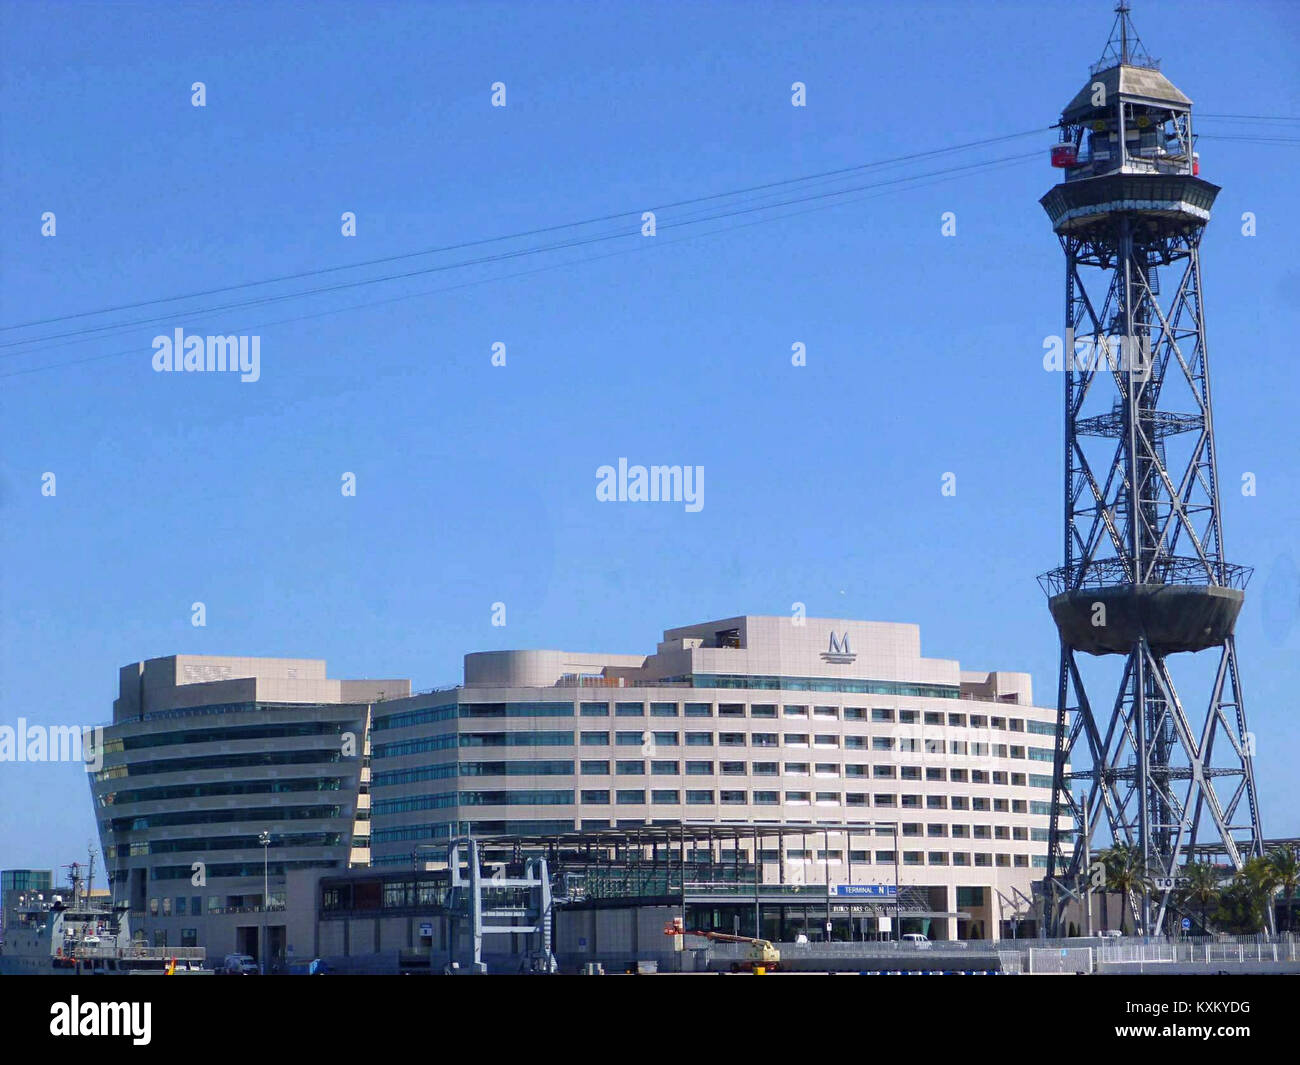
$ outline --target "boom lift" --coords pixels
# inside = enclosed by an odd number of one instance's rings
[[[715,942],[750,944],[749,956],[746,960],[733,963],[733,971],[746,971],[758,973],[779,971],[780,965],[780,951],[769,941],[758,938],[701,930],[684,930],[682,918],[675,918],[663,929],[666,936],[696,936]]]

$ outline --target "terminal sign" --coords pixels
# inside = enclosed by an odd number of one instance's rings
[[[893,899],[897,897],[897,889],[892,885],[864,884],[833,884],[831,888],[831,894],[836,897],[881,899],[879,898]]]

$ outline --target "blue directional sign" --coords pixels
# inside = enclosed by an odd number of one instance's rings
[[[892,885],[862,884],[833,884],[831,888],[832,897],[847,898],[894,899],[898,896],[896,888]]]
[[[1191,926],[1191,919],[1187,917],[1184,917],[1181,922],[1181,926],[1184,931],[1190,930]]]

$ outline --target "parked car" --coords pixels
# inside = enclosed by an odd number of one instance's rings
[[[931,949],[931,943],[926,935],[917,933],[909,933],[902,936],[902,942],[906,944],[910,944],[917,949]]]
[[[225,957],[218,972],[228,975],[254,975],[258,973],[258,966],[251,956],[244,954],[229,954]]]
[[[1124,931],[1114,929],[1101,931],[1098,935],[1102,938],[1124,938]]]

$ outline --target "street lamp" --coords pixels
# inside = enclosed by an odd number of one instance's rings
[[[269,846],[271,842],[271,833],[267,830],[260,833],[258,839],[264,850],[264,891],[263,895],[261,940],[259,954],[259,961],[260,971],[263,976],[266,972],[266,964],[265,957],[268,949],[267,938],[267,922],[266,915],[269,902]]]

